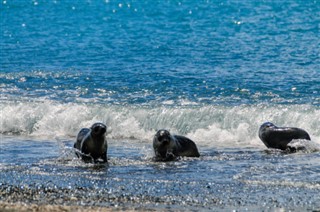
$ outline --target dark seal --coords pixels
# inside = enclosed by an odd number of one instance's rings
[[[200,155],[197,148],[196,144],[193,141],[186,137],[178,135],[171,135],[169,131],[165,130],[159,130],[155,135],[153,141],[153,146],[155,153],[156,158],[154,159],[161,161],[166,161],[173,160],[180,156],[191,157],[199,157]]]
[[[304,130],[299,128],[291,127],[278,127],[273,124],[274,123],[267,122],[263,124],[262,124],[259,130],[259,137],[268,148],[272,148],[284,150],[294,151],[299,150],[289,146],[287,145],[294,139],[300,139],[311,140],[309,134]]]
[[[86,162],[92,162],[96,163],[103,162],[107,162],[107,145],[106,134],[107,128],[105,124],[101,123],[96,123],[91,126],[91,128],[85,128],[81,129],[77,136],[77,139],[74,145],[74,147],[76,150],[76,155],[80,158]]]

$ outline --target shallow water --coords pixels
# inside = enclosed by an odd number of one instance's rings
[[[319,202],[320,182],[318,178],[320,170],[319,152],[312,149],[308,152],[289,154],[274,150],[267,151],[263,148],[210,148],[199,146],[202,156],[198,158],[182,158],[176,161],[168,162],[154,162],[151,145],[137,140],[109,140],[109,160],[108,165],[97,165],[85,163],[75,157],[72,147],[72,140],[58,141],[31,141],[24,138],[11,137],[4,136],[1,142],[1,182],[0,191],[2,200],[11,201],[21,201],[32,203],[37,203],[74,205],[107,206],[126,208],[193,210],[231,209],[268,210],[273,210],[281,208],[310,210],[319,209]]]

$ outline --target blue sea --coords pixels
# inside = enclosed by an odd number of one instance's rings
[[[320,0],[246,0],[38,0],[0,0],[0,202],[20,202],[28,204],[76,205],[83,207],[96,206],[114,209],[211,211],[216,210],[237,211],[320,210],[320,33]],[[108,165],[103,166],[85,163],[76,158],[72,147],[80,128],[91,126],[94,122],[104,122],[108,127]],[[153,162],[152,136],[160,129],[168,129],[172,133],[186,136],[195,141],[201,154],[201,158],[184,158],[170,162]],[[303,128],[310,134],[311,141],[297,140],[294,145],[303,145],[307,147],[305,151],[290,154],[267,148],[258,137],[259,126],[267,120],[277,125]]]

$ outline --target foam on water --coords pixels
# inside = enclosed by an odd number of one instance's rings
[[[218,146],[232,147],[236,145],[241,146],[261,146],[262,144],[257,135],[260,125],[267,121],[273,122],[278,126],[292,126],[305,129],[310,135],[314,142],[319,143],[320,133],[318,126],[318,121],[320,118],[320,111],[317,107],[308,105],[252,105],[226,106],[213,105],[172,107],[170,106],[147,107],[135,106],[124,106],[93,104],[63,103],[51,101],[45,101],[41,102],[14,102],[0,103],[1,115],[0,132],[6,134],[14,134],[41,137],[46,139],[63,138],[74,138],[81,128],[90,126],[95,122],[101,121],[107,124],[108,128],[108,137],[115,139],[137,139],[143,142],[150,142],[157,129],[169,129],[172,133],[185,135],[196,141],[198,144],[211,147]]]

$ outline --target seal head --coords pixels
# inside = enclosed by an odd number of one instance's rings
[[[101,123],[95,123],[89,128],[85,128],[81,129],[77,136],[77,139],[74,145],[74,148],[77,149],[76,154],[77,156],[81,158],[86,162],[107,162],[107,142],[106,137],[107,127],[105,124]]]
[[[159,130],[155,135],[153,141],[153,147],[157,158],[164,158],[171,157],[173,156],[172,149],[173,151],[174,142],[169,131],[165,130]]]
[[[102,123],[96,123],[92,125],[91,128],[91,134],[93,138],[98,138],[96,139],[103,138],[104,138],[106,133],[107,129],[106,125]]]
[[[310,140],[310,137],[308,133],[304,130],[299,128],[291,127],[278,127],[274,125],[274,124],[270,122],[266,122],[260,126],[259,133],[259,137],[268,148],[274,148],[278,149],[285,150],[289,149],[291,151],[295,151],[289,148],[288,146],[288,142],[289,143],[294,139],[301,139]]]

